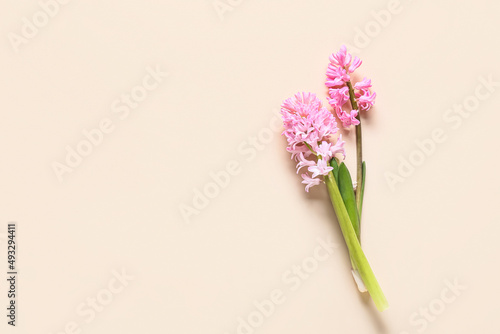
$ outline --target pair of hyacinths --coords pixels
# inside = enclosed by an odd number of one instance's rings
[[[350,254],[353,276],[361,292],[368,291],[377,307],[381,312],[389,306],[360,245],[360,226],[366,170],[365,164],[362,158],[362,141],[360,111],[367,111],[373,106],[376,94],[370,91],[371,81],[366,78],[352,85],[351,75],[362,63],[358,57],[352,57],[343,45],[339,52],[332,54],[326,75],[327,79],[325,83],[329,90],[329,103],[344,127],[355,126],[356,134],[357,168],[357,187],[353,185],[349,171],[344,163],[339,160],[340,155],[345,160],[344,142],[340,134],[334,144],[332,140],[339,130],[334,116],[313,93],[299,93],[283,102],[281,112],[285,129],[283,133],[288,143],[287,149],[297,162],[297,172],[304,170],[301,175],[307,192],[314,186],[325,183]]]

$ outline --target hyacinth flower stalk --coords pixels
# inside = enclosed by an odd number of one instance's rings
[[[281,107],[281,112],[285,129],[283,133],[287,140],[288,145],[287,149],[297,163],[297,173],[303,169],[302,177],[306,192],[312,187],[323,183],[327,185],[328,192],[350,255],[353,268],[359,275],[359,279],[370,294],[377,308],[382,311],[388,307],[387,301],[378,283],[359,242],[359,227],[358,212],[354,198],[353,186],[347,169],[343,163],[339,164],[337,159],[345,157],[344,140],[343,142],[341,134],[333,144],[333,138],[339,130],[334,116],[327,108],[323,107],[322,103],[313,93],[299,93],[284,101]]]
[[[325,84],[329,89],[329,103],[333,108],[345,128],[349,128],[351,125],[355,125],[356,139],[357,163],[357,188],[355,192],[356,202],[359,222],[360,224],[361,218],[366,170],[366,165],[363,160],[362,147],[362,140],[361,113],[370,110],[375,101],[376,93],[370,93],[371,84],[371,80],[365,78],[353,85],[351,81],[351,74],[363,63],[358,57],[354,57],[348,53],[346,47],[342,46],[339,52],[332,54],[329,59],[330,61],[326,74],[327,78]]]
[[[353,223],[358,236],[358,241],[361,242],[360,233],[361,216],[365,185],[366,167],[362,154],[362,146],[361,111],[366,112],[373,106],[376,94],[370,92],[371,84],[371,80],[365,78],[353,86],[351,80],[351,76],[354,71],[361,66],[362,62],[358,57],[354,57],[348,53],[346,47],[342,46],[338,52],[332,54],[329,58],[330,62],[326,74],[327,79],[325,84],[329,89],[329,102],[335,112],[345,128],[355,126],[356,137],[357,165],[357,187],[351,191],[350,186],[346,182],[351,180],[347,178],[341,190],[342,196],[347,206]],[[353,268],[352,272],[360,290],[364,292],[365,288],[359,278],[359,272],[353,263]],[[355,197],[354,204],[352,197]]]

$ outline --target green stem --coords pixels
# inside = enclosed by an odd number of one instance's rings
[[[339,222],[340,227],[350,255],[351,259],[359,273],[378,310],[381,311],[385,310],[388,306],[387,301],[377,281],[365,255],[361,247],[351,222],[332,172],[330,172],[325,178],[325,182],[327,186],[330,198]]]
[[[347,86],[349,90],[349,94],[351,105],[353,110],[358,110],[357,120],[360,122],[355,128],[356,134],[356,140],[357,162],[357,188],[355,193],[356,195],[356,204],[358,209],[358,213],[361,213],[362,209],[362,196],[361,187],[363,179],[363,169],[362,165],[363,161],[362,150],[362,131],[360,113],[355,97],[354,89],[350,81],[348,81]],[[361,214],[359,218],[361,221]]]
[[[317,154],[312,148],[309,144],[304,142],[304,143],[309,150],[315,155],[317,156]]]
[[[357,189],[359,189],[361,194],[360,199],[360,203],[358,212],[359,224],[360,224],[361,217],[362,213],[363,203],[364,194],[366,178],[366,164],[363,160],[362,167],[362,181],[361,188],[359,185]]]

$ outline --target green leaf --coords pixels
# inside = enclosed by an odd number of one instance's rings
[[[338,178],[339,166],[337,161],[336,158],[332,158],[330,162],[330,166],[334,168],[333,169],[332,172],[335,178],[336,183],[338,184]]]
[[[342,162],[339,167],[338,178],[338,187],[346,208],[349,215],[350,220],[356,233],[358,240],[360,239],[360,233],[359,220],[356,203],[355,195],[354,191],[351,177],[347,166]]]

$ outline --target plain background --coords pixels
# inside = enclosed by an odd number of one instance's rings
[[[138,333],[159,332],[236,334],[239,316],[245,319],[256,310],[253,302],[268,299],[272,290],[281,290],[286,298],[254,333],[444,333],[499,332],[499,324],[498,213],[499,177],[497,156],[500,86],[457,123],[444,120],[450,107],[472,101],[481,77],[500,81],[499,4],[493,1],[460,1],[401,0],[398,13],[380,25],[372,13],[387,9],[391,1],[232,1],[231,10],[219,16],[212,1],[70,1],[15,53],[8,34],[20,34],[24,16],[30,20],[41,9],[38,1],[0,1],[0,88],[2,106],[0,124],[0,259],[6,264],[5,232],[8,221],[18,222],[18,266],[19,270],[18,327],[11,329],[2,310],[1,333],[62,333],[69,322],[75,322],[82,333]],[[323,185],[306,194],[278,130],[250,154],[252,138],[266,135],[282,100],[299,91],[313,91],[326,102],[325,73],[329,55],[345,43],[357,47],[363,62],[357,75],[371,78],[378,98],[363,125],[365,158],[368,166],[362,229],[364,249],[391,306],[385,313],[378,313],[370,300],[358,293],[351,277],[348,256]],[[67,145],[74,148],[85,138],[81,131],[93,129],[108,116],[116,127],[60,183],[53,169],[53,162],[64,162]],[[170,75],[123,121],[111,109],[112,102],[141,83],[147,68],[158,66]],[[238,174],[186,223],[180,212],[212,180],[210,174],[222,171],[231,160],[239,164]],[[306,278],[294,292],[281,276],[313,255],[319,239],[331,239],[340,246]],[[446,138],[413,171],[392,189],[386,179],[387,173],[397,173],[400,160],[419,155],[416,141],[428,140],[435,129],[441,129]],[[90,298],[103,297],[115,271],[125,270],[134,279],[89,321],[75,310]],[[447,281],[457,281],[466,288],[450,303],[439,302]],[[432,305],[438,314],[417,325],[409,319]],[[346,131],[347,165],[354,167],[354,136]],[[3,278],[0,285],[0,305],[5,309],[7,287]],[[355,37],[368,28],[372,29],[366,44]]]

